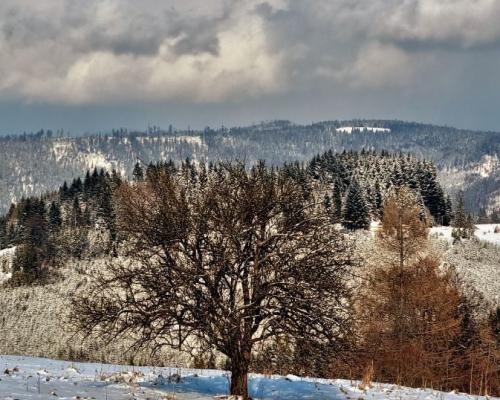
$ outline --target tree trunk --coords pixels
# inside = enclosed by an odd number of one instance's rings
[[[243,400],[249,400],[250,398],[248,394],[248,376],[250,360],[249,361],[249,356],[238,355],[231,358],[231,374],[230,395],[235,396],[239,396]]]

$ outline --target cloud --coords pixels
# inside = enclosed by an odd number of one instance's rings
[[[221,4],[218,12],[191,13],[189,8],[183,14],[176,7],[162,8],[163,2],[149,2],[150,8],[137,8],[137,3],[114,0],[91,0],[84,2],[74,1],[47,0],[33,10],[26,1],[16,2],[7,0],[0,7],[0,50],[4,56],[0,62],[0,88],[2,96],[16,96],[29,101],[43,101],[77,104],[129,100],[141,100],[184,99],[194,101],[219,101],[234,98],[248,98],[278,91],[286,78],[281,73],[282,54],[268,50],[261,18],[253,11],[254,5],[237,2]]]
[[[421,88],[423,77],[430,87],[444,84],[439,65],[468,65],[468,61],[477,59],[473,52],[496,52],[500,46],[500,2],[493,0],[215,0],[55,0],[2,0],[0,7],[0,99],[14,99],[28,102],[66,104],[89,104],[174,101],[219,103],[248,100],[289,93],[300,94],[327,86],[333,89],[352,89]],[[455,74],[457,80],[463,80],[468,71]]]
[[[367,88],[371,89],[376,88],[406,86],[414,82],[418,67],[410,55],[395,46],[374,43],[360,50],[356,58],[352,64],[339,71],[330,71],[326,69],[320,69],[317,71],[320,76],[331,76],[355,88]]]
[[[493,0],[415,0],[409,1],[397,2],[394,8],[385,11],[386,17],[379,26],[379,32],[382,37],[399,42],[427,46],[434,46],[457,50],[500,46],[500,26],[498,22],[500,15],[500,2]]]

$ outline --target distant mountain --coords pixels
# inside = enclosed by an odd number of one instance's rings
[[[246,127],[222,128],[215,130],[208,128],[202,131],[161,131],[156,129],[145,132],[114,131],[108,134],[69,138],[42,131],[35,134],[0,138],[0,213],[4,213],[12,202],[18,201],[24,196],[37,195],[58,188],[64,180],[70,181],[77,176],[83,176],[88,169],[98,168],[115,169],[125,176],[130,176],[134,165],[139,161],[145,164],[158,161],[190,159],[201,162],[231,159],[244,159],[248,164],[264,159],[269,164],[277,165],[292,161],[305,161],[329,149],[338,152],[345,150],[384,150],[408,153],[433,161],[438,169],[440,182],[451,195],[459,189],[463,189],[468,207],[474,212],[492,214],[500,209],[500,133],[465,130],[425,124],[386,120],[319,121],[310,125],[298,125],[288,121],[274,121]]]

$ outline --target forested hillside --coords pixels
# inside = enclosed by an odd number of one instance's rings
[[[116,226],[116,206],[114,193],[126,178],[113,169],[111,173],[95,168],[84,176],[62,184],[57,191],[25,198],[11,207],[4,217],[0,217],[0,249],[18,245],[13,280],[17,279],[16,271],[20,273],[23,281],[31,282],[42,278],[43,266],[58,258],[91,256],[115,253],[121,238]],[[435,166],[430,162],[409,156],[364,150],[360,152],[347,151],[337,155],[330,151],[314,157],[307,163],[289,163],[281,167],[281,172],[299,181],[301,186],[320,197],[325,204],[334,223],[341,223],[348,229],[368,229],[371,221],[379,219],[382,215],[384,199],[396,188],[406,186],[414,190],[420,200],[423,214],[428,211],[431,224],[449,225],[452,214],[452,203],[439,184]],[[188,159],[182,163],[166,162],[151,163],[146,166],[136,163],[132,172],[132,179],[137,182],[145,180],[154,182],[161,173],[166,171],[189,176],[192,185],[196,185],[220,167],[212,163],[198,165]]]
[[[417,158],[433,161],[444,189],[453,195],[458,189],[464,189],[467,207],[475,212],[492,214],[498,211],[500,199],[500,132],[479,132],[422,124],[393,121],[363,120],[358,121],[333,121],[302,125],[297,125],[287,121],[277,121],[246,127],[207,129],[200,131],[178,131],[171,128],[166,131],[151,129],[146,132],[130,132],[120,130],[105,134],[71,138],[49,131],[41,131],[35,134],[0,138],[0,209],[6,211],[12,201],[18,201],[23,197],[40,194],[56,189],[63,180],[70,181],[95,167],[104,168],[110,173],[114,169],[125,177],[130,177],[135,163],[139,160],[146,165],[151,162],[190,159],[195,162],[240,159],[252,164],[264,158],[269,165],[281,165],[286,162],[310,160],[314,156],[330,149],[335,152],[346,150],[372,150],[411,153]]]

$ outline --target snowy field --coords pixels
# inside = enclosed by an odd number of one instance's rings
[[[500,245],[500,224],[477,224],[475,234],[476,238],[480,240],[498,245]],[[431,236],[446,240],[451,243],[453,240],[451,235],[453,227],[433,227],[430,231]],[[495,230],[498,226],[497,233],[495,233]]]
[[[36,400],[63,399],[127,400],[131,399],[144,400],[195,400],[222,399],[227,392],[228,384],[228,374],[222,371],[167,368],[138,367],[57,361],[47,359],[13,356],[0,356],[0,365],[2,372],[0,379],[0,399],[17,400],[31,399]],[[252,375],[250,379],[251,394],[254,399],[285,400],[327,400],[367,399],[452,400],[480,399],[485,397],[472,396],[456,393],[446,393],[421,389],[412,389],[384,384],[374,384],[373,388],[363,391],[357,387],[357,383],[346,380],[301,379],[293,376],[282,377],[274,376]]]

